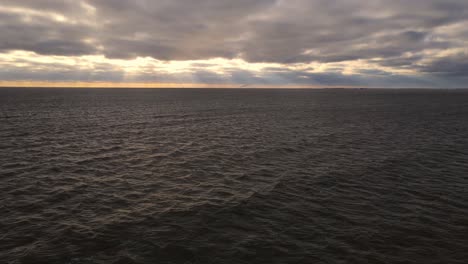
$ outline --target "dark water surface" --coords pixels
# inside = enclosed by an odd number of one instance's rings
[[[468,263],[468,91],[404,90],[257,90],[33,89],[0,89],[0,263],[129,263],[445,263]]]

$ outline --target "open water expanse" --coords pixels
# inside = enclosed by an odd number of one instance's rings
[[[102,264],[198,263],[202,264],[293,263],[410,263],[433,264],[468,263],[468,90],[354,90],[154,89],[26,89],[2,88],[0,92],[0,263],[17,264]]]

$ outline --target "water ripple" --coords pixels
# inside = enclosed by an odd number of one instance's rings
[[[441,92],[408,90],[404,91],[214,90],[108,90],[50,90],[0,89],[0,109],[3,113],[0,135],[0,260],[10,264],[43,263],[107,263],[120,264],[143,263],[465,263],[468,258],[468,150],[468,104],[466,91]]]

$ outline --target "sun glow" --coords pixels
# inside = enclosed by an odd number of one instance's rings
[[[354,87],[345,83],[338,85],[323,85],[313,80],[314,76],[322,74],[336,73],[342,76],[367,75],[391,74],[410,75],[416,72],[411,69],[394,69],[380,65],[378,58],[371,60],[359,60],[331,63],[321,63],[317,62],[285,64],[277,63],[251,63],[239,58],[232,59],[220,58],[214,58],[201,60],[169,61],[158,60],[151,57],[138,57],[131,59],[121,59],[109,58],[103,55],[66,56],[44,55],[29,51],[14,50],[0,54],[0,67],[18,72],[25,72],[33,76],[32,78],[14,76],[14,79],[4,78],[0,86],[31,87],[121,87],[149,88],[182,87],[189,88],[208,87],[259,87],[281,87],[311,88],[324,87]],[[295,82],[289,80],[288,73],[295,77]],[[94,39],[88,39],[86,41],[92,43]],[[48,78],[55,75],[59,77]]]

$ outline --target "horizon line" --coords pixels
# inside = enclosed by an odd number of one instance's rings
[[[340,85],[332,86],[322,86],[291,84],[286,85],[260,84],[214,84],[192,83],[167,83],[145,82],[89,82],[77,81],[73,82],[61,81],[0,81],[0,88],[32,88],[36,89],[45,88],[72,89],[438,89],[448,89],[452,90],[457,89],[468,89],[468,87],[384,87],[351,86]]]

